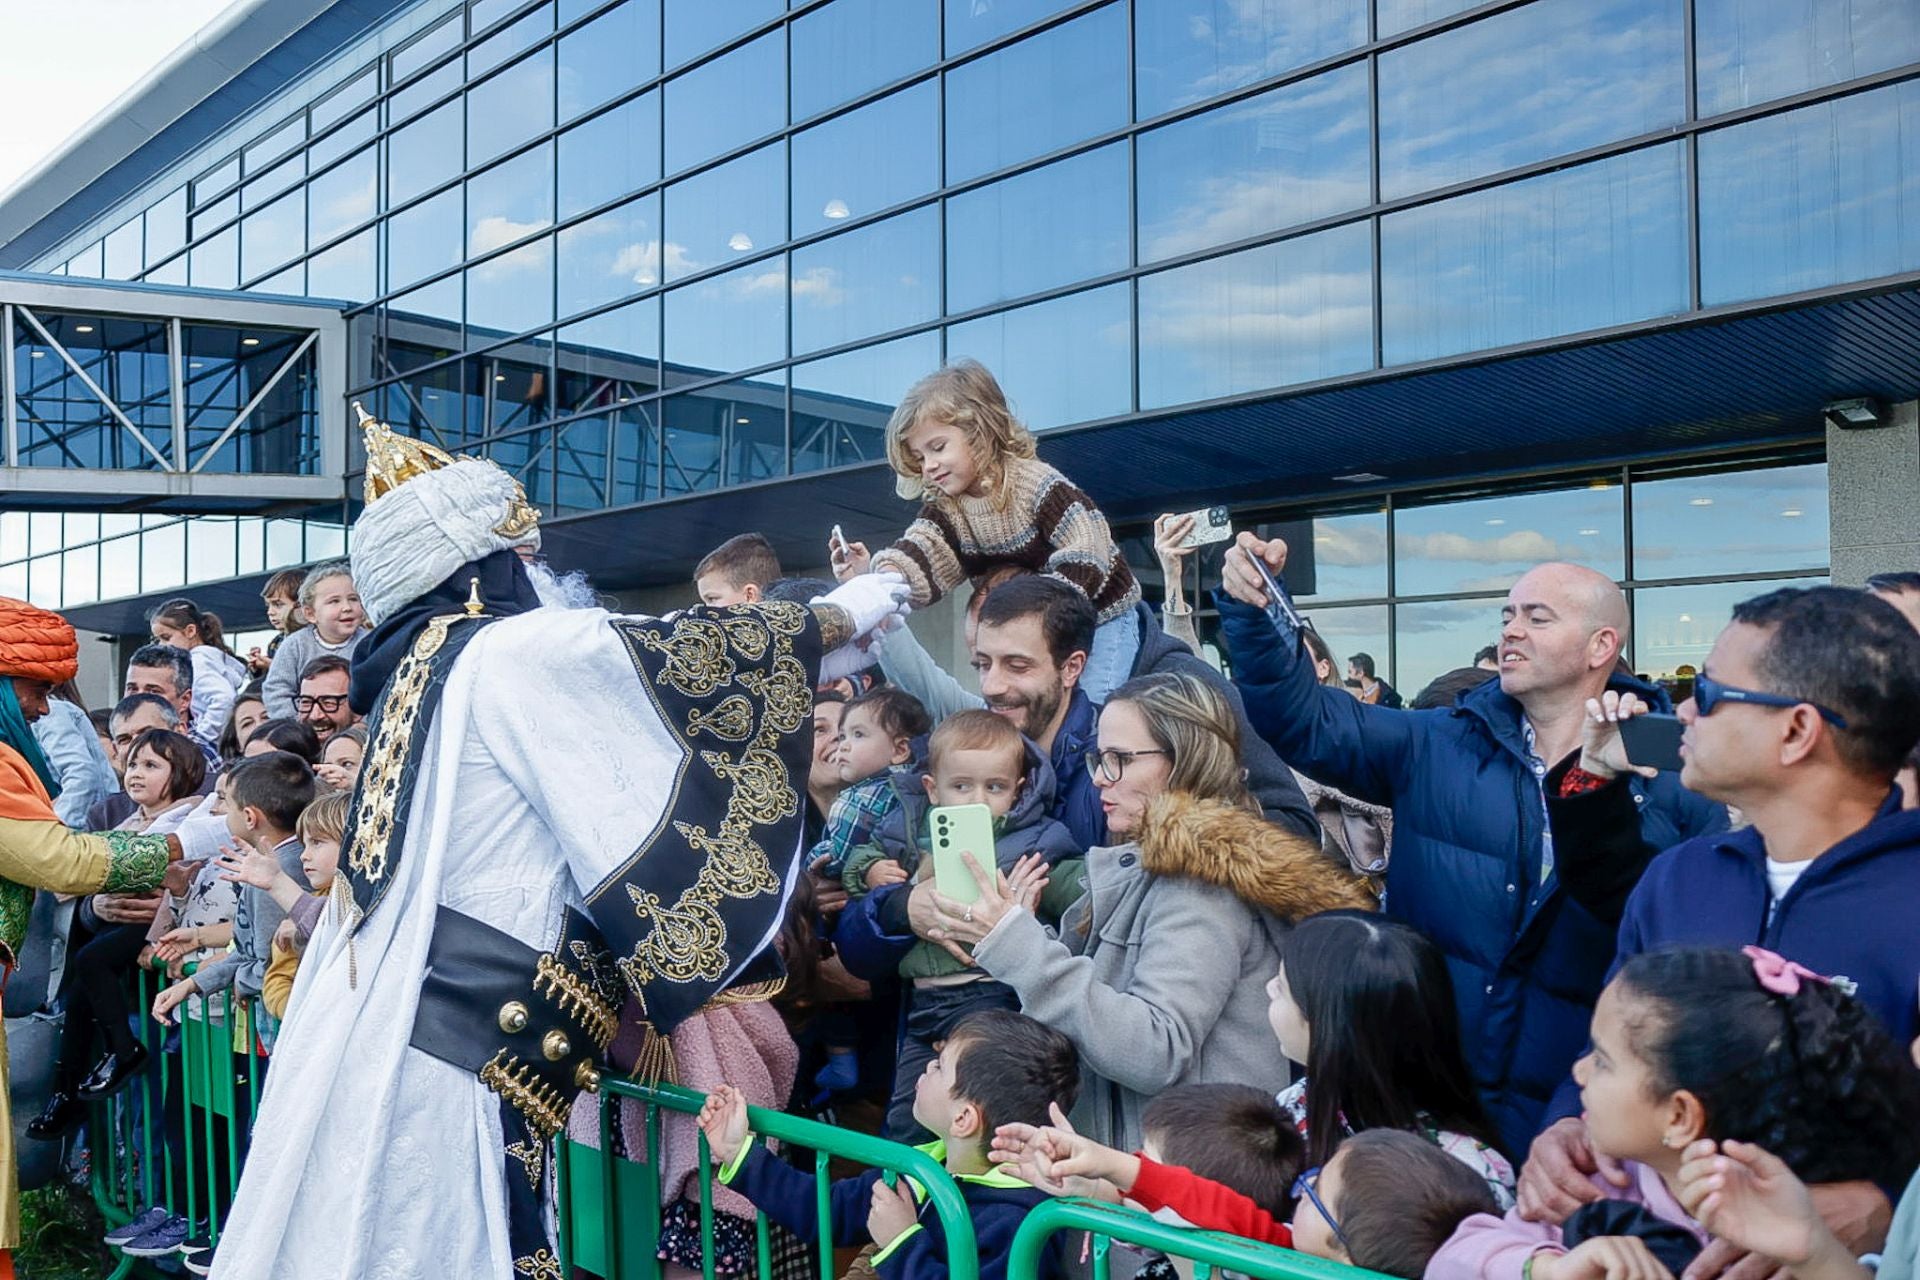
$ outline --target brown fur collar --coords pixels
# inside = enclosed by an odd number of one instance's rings
[[[1374,910],[1378,906],[1366,883],[1324,854],[1314,841],[1282,830],[1247,810],[1221,802],[1170,792],[1151,804],[1138,839],[1144,869],[1155,875],[1187,877],[1228,889],[1245,902],[1288,920],[1339,908]]]

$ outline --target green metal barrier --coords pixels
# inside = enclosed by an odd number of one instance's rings
[[[1112,1244],[1122,1242],[1193,1262],[1194,1280],[1209,1280],[1218,1271],[1228,1271],[1261,1280],[1390,1280],[1377,1273],[1286,1249],[1221,1233],[1166,1225],[1134,1209],[1099,1201],[1055,1198],[1040,1205],[1023,1220],[1011,1247],[1007,1280],[1039,1280],[1042,1256],[1053,1235],[1066,1230],[1091,1234],[1091,1262],[1093,1280],[1109,1280]]]
[[[601,1093],[599,1150],[559,1137],[556,1155],[562,1275],[576,1265],[610,1280],[637,1280],[660,1273],[656,1256],[663,1211],[659,1177],[661,1110],[693,1115],[704,1104],[705,1094],[669,1085],[649,1086],[608,1078]],[[812,1151],[819,1225],[818,1255],[820,1280],[834,1280],[828,1192],[830,1158],[839,1157],[886,1171],[888,1184],[904,1174],[923,1187],[946,1233],[950,1280],[978,1280],[977,1252],[970,1216],[959,1188],[942,1165],[914,1148],[778,1112],[749,1108],[752,1133]],[[644,1163],[612,1155],[611,1118],[619,1100],[631,1098],[645,1105],[647,1149]],[[698,1175],[704,1280],[715,1280],[712,1195],[715,1170],[703,1135],[698,1139]],[[758,1276],[770,1280],[772,1272],[769,1223],[761,1213],[755,1223]]]
[[[163,980],[156,971],[139,972],[133,990],[141,1042],[150,1055],[150,1068],[120,1092],[93,1107],[89,1125],[93,1162],[89,1187],[96,1205],[109,1227],[121,1226],[149,1206],[161,1205],[195,1223],[204,1222],[217,1242],[222,1215],[237,1189],[253,1116],[257,1112],[262,1060],[255,1054],[257,1001],[236,999],[231,989],[204,999],[202,1016],[191,1016],[185,1005],[176,1010],[180,1040],[178,1055],[162,1051],[168,1032],[148,1015]],[[164,1126],[169,1096],[176,1098],[183,1120],[178,1160],[170,1155]],[[123,1256],[108,1280],[131,1275],[142,1260]],[[176,1162],[185,1172],[183,1187],[175,1175]],[[206,1015],[216,1007],[221,1012],[217,1022]],[[236,1034],[246,1052],[235,1053]]]

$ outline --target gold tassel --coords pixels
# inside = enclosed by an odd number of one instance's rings
[[[643,1042],[629,1078],[649,1086],[665,1083],[678,1084],[677,1064],[670,1038],[659,1033],[651,1024],[646,1024]]]
[[[336,873],[329,896],[334,922],[346,931],[349,959],[349,978],[350,990],[357,990],[357,944],[353,931],[361,915],[346,876]]]

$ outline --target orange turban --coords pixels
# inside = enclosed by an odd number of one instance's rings
[[[77,638],[71,625],[59,615],[16,599],[0,597],[0,676],[18,676],[58,684],[76,677],[78,666]]]

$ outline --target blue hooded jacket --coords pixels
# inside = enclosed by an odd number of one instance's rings
[[[1614,931],[1563,891],[1556,874],[1539,877],[1547,827],[1544,797],[1525,742],[1522,707],[1491,679],[1448,710],[1409,711],[1370,706],[1316,682],[1310,655],[1297,635],[1281,638],[1266,613],[1217,593],[1225,641],[1251,722],[1285,760],[1312,778],[1370,803],[1392,805],[1396,822],[1383,906],[1388,915],[1420,929],[1447,957],[1469,1066],[1508,1155],[1525,1153],[1550,1099],[1587,1043],[1590,1015],[1613,959]],[[1633,779],[1644,837],[1660,847],[1725,828],[1725,810],[1663,775],[1650,782]],[[1615,677],[1609,685],[1666,704],[1664,693],[1632,677]]]

